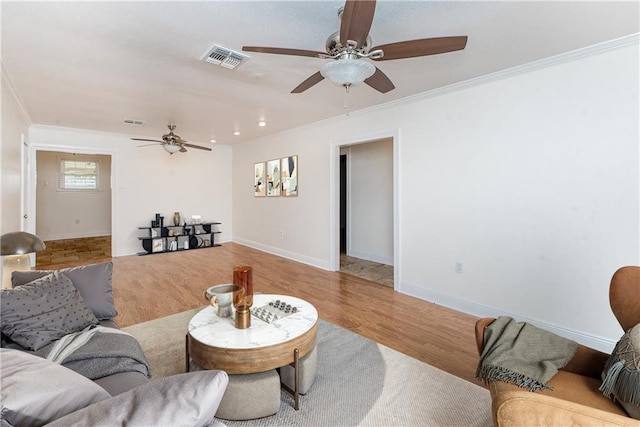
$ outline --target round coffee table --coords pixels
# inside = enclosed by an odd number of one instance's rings
[[[230,374],[246,374],[262,372],[292,364],[296,374],[294,390],[290,390],[294,396],[298,408],[298,361],[315,348],[317,337],[317,311],[313,305],[301,299],[291,296],[271,294],[256,294],[253,299],[253,308],[260,308],[278,300],[295,307],[296,311],[270,323],[251,315],[251,328],[241,329],[235,328],[233,317],[222,318],[217,316],[213,307],[209,306],[197,313],[189,322],[186,347],[187,355],[187,369],[189,364],[189,358],[202,368],[223,370]]]

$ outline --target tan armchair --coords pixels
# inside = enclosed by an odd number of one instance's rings
[[[585,346],[580,345],[573,359],[548,382],[554,389],[534,393],[512,384],[500,381],[489,381],[488,386],[491,394],[493,419],[496,426],[630,426],[640,427],[640,422],[628,416],[621,406],[603,395],[599,390],[601,383],[601,375],[609,355]],[[609,294],[610,304],[613,312],[625,332],[640,322],[640,267],[622,267],[612,277]],[[478,351],[482,354],[484,328],[495,319],[485,318],[478,321],[475,328]]]

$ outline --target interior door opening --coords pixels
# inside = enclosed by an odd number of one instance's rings
[[[347,177],[347,154],[341,154],[340,157],[340,254],[342,255],[347,253]]]
[[[339,169],[339,243],[340,271],[392,287],[394,286],[394,174],[393,138],[389,137],[340,147]]]
[[[36,268],[57,267],[80,265],[110,260],[112,253],[112,195],[111,182],[112,156],[108,154],[78,153],[59,151],[37,150],[35,154],[34,221],[36,234],[46,242],[47,248],[36,255]]]

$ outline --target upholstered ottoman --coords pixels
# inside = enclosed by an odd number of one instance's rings
[[[229,375],[229,384],[226,390],[216,413],[216,417],[228,420],[246,420],[266,417],[276,414],[279,410],[281,401],[280,384],[280,379],[275,369],[269,371],[251,374],[239,374]]]
[[[229,375],[228,385],[215,415],[218,418],[229,420],[247,420],[261,418],[276,414],[280,407],[281,398],[280,385],[280,377],[275,369],[264,372],[248,374],[237,374]],[[190,361],[190,371],[204,370],[203,368]]]

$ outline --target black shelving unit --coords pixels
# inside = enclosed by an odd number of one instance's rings
[[[140,255],[145,255],[170,252],[174,252],[220,246],[222,245],[215,242],[216,235],[222,233],[219,231],[215,231],[214,226],[222,224],[219,222],[204,222],[204,223],[174,226],[150,227],[138,227],[139,230],[146,230],[146,236],[137,237],[141,242],[144,251],[137,254]]]

